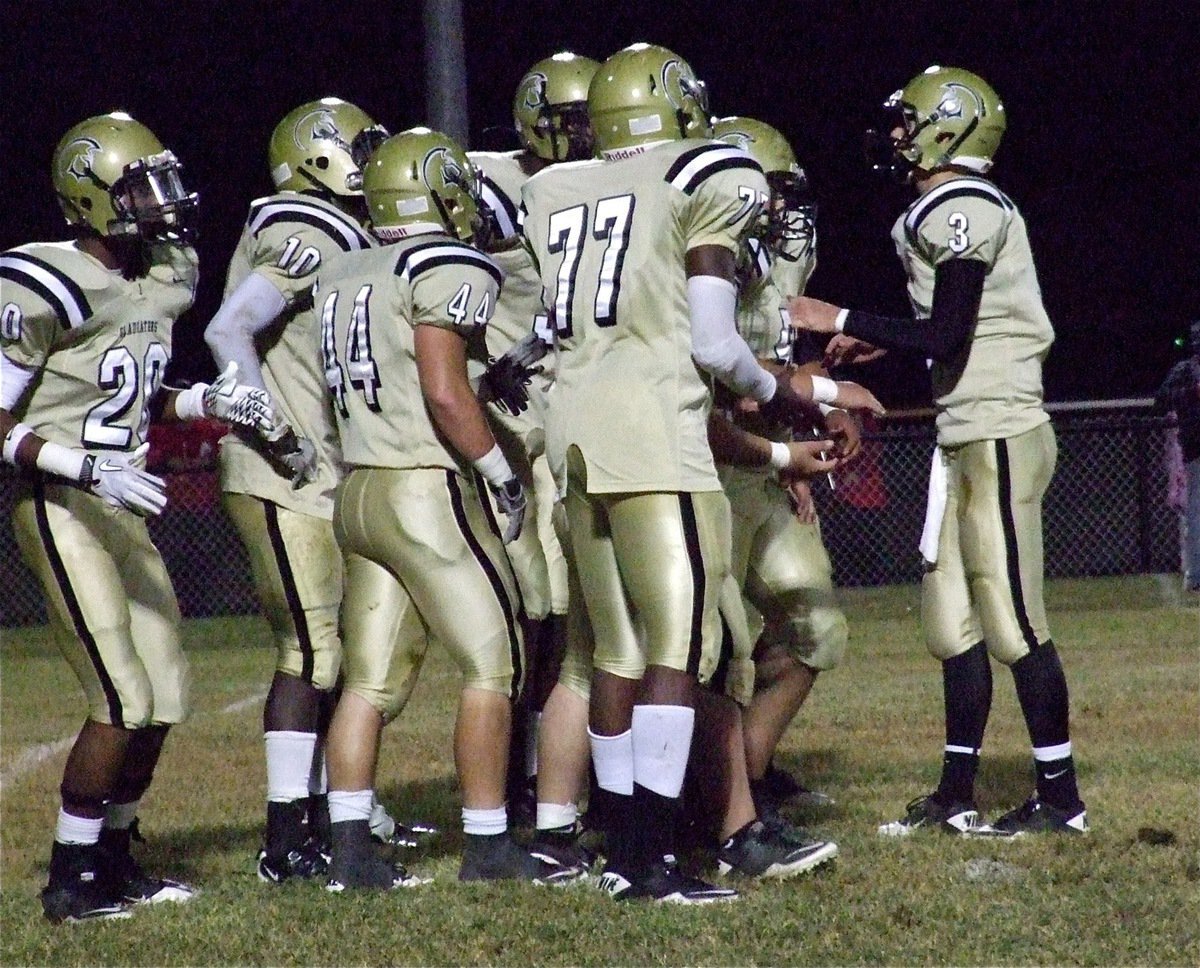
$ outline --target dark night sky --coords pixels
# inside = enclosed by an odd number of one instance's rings
[[[834,301],[898,315],[907,311],[902,275],[887,234],[908,198],[905,190],[872,177],[861,160],[861,136],[885,96],[932,62],[966,67],[988,78],[1006,103],[1010,123],[994,175],[1028,220],[1046,302],[1059,336],[1046,370],[1050,400],[1150,394],[1177,353],[1171,342],[1200,311],[1200,72],[1200,12],[1189,2],[818,2],[568,3],[465,0],[472,147],[506,147],[484,129],[507,124],[514,85],[529,64],[563,47],[600,59],[627,43],[643,39],[672,47],[708,82],[717,114],[748,114],[773,123],[789,137],[814,181],[820,203],[821,261],[809,292]],[[6,179],[0,248],[62,236],[47,169],[55,142],[70,125],[88,115],[122,107],[151,127],[184,160],[188,185],[202,193],[201,289],[196,309],[177,332],[177,377],[207,376],[199,334],[218,303],[226,265],[250,200],[270,191],[265,159],[267,139],[278,118],[302,101],[330,93],[357,103],[394,131],[425,120],[420,0],[348,0],[344,3],[248,0],[9,0],[0,32],[2,168]],[[928,392],[919,366],[896,364],[868,375],[892,404],[920,402]]]

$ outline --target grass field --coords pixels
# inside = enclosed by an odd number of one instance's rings
[[[874,836],[877,823],[899,816],[907,800],[935,786],[941,741],[940,677],[919,641],[916,587],[850,591],[843,596],[853,635],[845,666],[821,678],[803,715],[786,737],[782,762],[837,798],[838,807],[805,821],[841,845],[837,862],[807,879],[747,887],[739,904],[696,909],[616,905],[588,887],[462,886],[455,881],[459,840],[450,740],[457,677],[442,655],[432,655],[410,708],[385,734],[379,788],[396,816],[434,820],[447,832],[437,845],[405,861],[436,882],[395,896],[330,896],[314,884],[260,885],[253,872],[263,810],[261,706],[273,663],[263,624],[252,618],[189,621],[186,644],[194,666],[196,715],[173,733],[142,814],[146,867],[193,882],[203,892],[191,905],[138,910],[130,920],[52,927],[42,919],[37,894],[44,881],[62,766],[83,709],[76,681],[39,628],[3,631],[0,711],[0,961],[3,965],[528,964],[999,964],[1198,965],[1200,957],[1200,609],[1163,600],[1158,582],[1149,577],[1053,583],[1048,592],[1052,625],[1071,686],[1075,748],[1093,832],[1086,838],[997,843],[958,841],[937,835],[890,843]],[[989,814],[1019,803],[1033,789],[1029,750],[1010,677],[999,668],[979,787],[980,807]]]

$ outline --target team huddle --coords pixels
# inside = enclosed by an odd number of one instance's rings
[[[166,507],[165,483],[144,469],[150,420],[222,420],[221,502],[242,539],[278,657],[263,716],[267,798],[258,877],[268,884],[311,878],[332,891],[411,888],[427,881],[394,857],[436,831],[410,817],[397,824],[374,794],[382,728],[404,713],[431,641],[448,652],[462,676],[453,747],[462,807],[461,881],[592,882],[613,898],[696,904],[737,899],[736,878],[793,878],[834,859],[838,845],[788,819],[787,800],[819,809],[833,801],[773,765],[773,753],[822,671],[837,668],[848,642],[807,481],[856,459],[862,442],[855,411],[883,412],[871,392],[826,370],[895,351],[930,357],[939,428],[924,537],[923,629],[944,679],[946,739],[940,784],[878,833],[1010,837],[1038,831],[1087,832],[1069,740],[1067,688],[1042,605],[1041,498],[1054,470],[1055,440],[1042,404],[1041,364],[1052,341],[1020,213],[984,175],[1005,129],[1004,107],[985,81],[959,68],[930,68],[889,99],[873,162],[919,192],[892,232],[908,275],[914,319],[887,319],[802,296],[816,262],[816,207],[804,172],[783,135],[762,120],[711,116],[706,88],[680,56],[638,43],[601,62],[562,52],[531,67],[513,98],[520,150],[476,153],[425,127],[392,135],[353,104],[330,97],[298,106],[277,125],[266,152],[276,194],[254,201],[228,267],[223,303],[204,333],[221,376],[180,391],[163,386],[174,323],[195,298],[197,196],[186,191],[176,156],[128,114],[94,116],[69,130],[54,153],[52,176],[73,240],[25,245],[0,255],[0,423],[4,459],[24,470],[13,522],[23,556],[44,587],[52,629],[86,694],[89,714],[67,761],[43,907],[50,921],[127,917],[135,904],[191,899],[192,886],[146,873],[131,854],[139,809],[170,728],[188,716],[189,679],[174,591],[144,521]],[[1037,792],[989,824],[974,806],[974,780],[991,700],[991,657],[1011,667],[1033,746]],[[676,860],[685,844],[715,855],[717,877]]]

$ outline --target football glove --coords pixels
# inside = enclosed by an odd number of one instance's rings
[[[515,540],[521,532],[527,504],[526,493],[519,479],[514,476],[505,481],[499,486],[489,483],[488,487],[496,501],[497,507],[507,516],[507,526],[503,535],[505,545]]]
[[[266,449],[271,458],[276,462],[289,478],[293,489],[298,489],[317,478],[317,458],[315,448],[309,439],[296,435],[289,425],[283,424],[284,432],[266,438]]]
[[[80,477],[80,483],[113,507],[126,508],[141,516],[158,516],[167,503],[164,480],[144,471],[149,443],[144,443],[131,453],[107,452],[86,455]]]
[[[534,374],[542,371],[536,364],[547,354],[549,346],[536,335],[531,333],[516,343],[505,353],[488,367],[481,379],[479,395],[482,403],[495,402],[503,412],[515,415],[522,413],[528,406],[528,387]]]
[[[203,390],[203,408],[205,414],[231,424],[255,429],[267,436],[275,431],[275,422],[273,402],[270,394],[267,390],[238,383],[238,364],[234,361],[230,361],[224,372]]]

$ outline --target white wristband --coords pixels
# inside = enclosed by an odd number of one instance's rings
[[[16,452],[22,440],[33,433],[32,428],[22,423],[16,423],[6,435],[3,442],[2,457],[5,462],[16,465]]]
[[[175,408],[176,416],[182,421],[199,420],[205,417],[203,396],[209,385],[204,383],[197,383],[179,392],[175,399]]]
[[[778,471],[786,469],[791,464],[791,455],[790,450],[786,444],[781,442],[771,442],[771,448],[770,465],[774,470]]]
[[[845,410],[841,408],[827,404],[821,403],[817,405],[819,410],[823,417],[827,417],[831,413],[840,410]]]
[[[514,476],[509,464],[498,444],[494,444],[493,448],[480,458],[472,462],[473,466],[485,479],[488,483],[498,487]]]
[[[86,452],[69,448],[50,442],[45,442],[37,455],[36,466],[41,471],[54,474],[75,482],[80,482],[85,462],[89,456]]]
[[[813,401],[819,404],[823,403],[831,404],[837,400],[838,390],[836,382],[828,378],[815,375],[811,377],[813,392]]]
[[[847,308],[842,308],[838,313],[835,319],[834,326],[836,332],[839,333],[843,332],[850,310]]]

